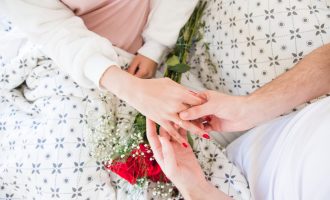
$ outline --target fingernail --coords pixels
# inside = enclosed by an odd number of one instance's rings
[[[182,143],[182,145],[186,148],[188,148],[188,145],[186,143]]]
[[[210,139],[210,136],[207,134],[203,134],[202,137],[206,139]]]
[[[212,120],[211,117],[212,116],[206,116],[205,119],[205,121],[210,122]]]

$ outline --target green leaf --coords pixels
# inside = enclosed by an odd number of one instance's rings
[[[184,73],[190,70],[190,69],[189,65],[181,63],[182,64],[178,64],[174,66],[170,67],[169,68],[170,71],[173,71],[179,73]]]
[[[194,142],[193,141],[193,139],[190,133],[188,133],[187,136],[188,142],[193,149]]]
[[[183,37],[185,41],[188,41],[190,37],[190,35],[189,30],[185,30],[183,34]]]
[[[137,132],[146,133],[146,117],[141,114],[140,112],[136,117],[134,123],[134,127]]]
[[[166,62],[166,64],[169,66],[175,66],[180,63],[179,58],[175,55],[171,56]]]

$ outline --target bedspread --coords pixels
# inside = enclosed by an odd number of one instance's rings
[[[95,117],[100,116],[106,112],[115,112],[129,120],[135,120],[130,111],[137,112],[111,94],[101,92],[95,89],[84,89],[71,80],[70,76],[60,70],[52,60],[42,53],[39,47],[29,42],[24,35],[7,20],[0,17],[0,153],[0,199],[138,199],[152,199],[152,194],[147,187],[139,188],[129,184],[115,175],[105,171],[102,164],[91,156],[88,141],[89,128],[87,123],[89,113],[93,112]],[[194,138],[195,142],[194,148],[208,180],[225,192],[236,199],[250,199],[250,194],[246,180],[232,163],[228,160],[219,145],[213,142],[198,138]],[[118,51],[122,66],[126,66],[132,56],[124,52]]]

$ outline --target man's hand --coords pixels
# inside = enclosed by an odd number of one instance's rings
[[[137,76],[137,77],[146,79],[154,77],[155,74],[157,69],[158,64],[152,60],[142,55],[138,54],[133,60],[128,69],[128,72],[133,75]]]
[[[207,91],[200,94],[205,96],[207,100],[205,104],[191,108],[186,111],[179,113],[182,120],[194,120],[208,116],[208,120],[202,119],[208,121],[211,129],[219,131],[241,131],[249,129],[259,124],[275,118],[289,111],[295,107],[314,98],[324,95],[330,92],[330,43],[315,50],[306,56],[289,71],[283,74],[247,96],[231,96],[212,91]]]
[[[257,113],[254,113],[253,110],[254,110],[248,102],[248,97],[238,96],[231,96],[221,93],[213,91],[207,91],[197,94],[208,101],[204,104],[192,107],[180,113],[180,118],[183,120],[189,120],[208,121],[208,123],[203,125],[205,130],[209,131],[213,130],[226,132],[241,131],[249,129],[255,126],[258,121],[259,123],[260,117]]]

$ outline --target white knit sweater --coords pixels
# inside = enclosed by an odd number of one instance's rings
[[[10,19],[24,31],[33,42],[40,45],[45,53],[55,61],[60,68],[66,72],[80,85],[88,88],[95,87],[99,87],[99,81],[106,69],[113,65],[118,66],[117,61],[117,55],[110,41],[88,30],[80,17],[75,16],[73,12],[58,0],[0,0],[0,8],[4,8]],[[143,34],[145,42],[144,46],[138,52],[158,62],[166,48],[171,48],[175,43],[181,28],[188,19],[198,1],[196,0],[153,0],[152,4],[152,8],[146,28]]]

